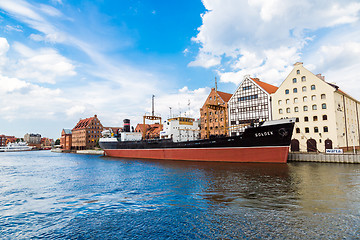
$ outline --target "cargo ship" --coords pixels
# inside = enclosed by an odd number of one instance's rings
[[[286,163],[295,122],[295,118],[291,118],[264,122],[247,126],[244,131],[235,136],[225,136],[211,137],[207,139],[186,140],[186,139],[174,141],[173,137],[165,139],[152,139],[147,140],[143,138],[141,133],[135,132],[130,132],[128,119],[124,125],[124,131],[115,136],[109,132],[103,132],[103,137],[99,139],[99,144],[107,156],[120,158],[143,159],[172,160],[200,161],[223,162],[238,162],[269,163]]]

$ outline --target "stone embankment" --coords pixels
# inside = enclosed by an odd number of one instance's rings
[[[52,152],[63,153],[74,153],[79,154],[96,155],[104,155],[104,151],[102,150],[71,150],[73,151],[68,150],[56,149],[55,148],[51,150]]]
[[[288,162],[319,162],[338,163],[360,163],[360,154],[334,154],[314,153],[289,153],[288,160]]]

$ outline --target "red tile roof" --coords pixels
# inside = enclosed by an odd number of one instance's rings
[[[217,91],[218,95],[226,102],[228,102],[232,96],[232,94],[227,93],[219,91]]]
[[[270,93],[268,94],[275,93],[277,91],[278,87],[272,85],[261,81],[257,78],[251,78],[251,79],[267,92]]]
[[[79,121],[75,127],[74,126],[73,130],[79,129],[83,129],[88,127],[91,122],[94,118],[95,117],[91,117],[89,118],[83,119]]]

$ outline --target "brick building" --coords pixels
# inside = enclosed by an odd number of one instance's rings
[[[203,106],[200,110],[200,114],[201,128],[200,134],[202,139],[209,137],[208,134],[217,136],[221,135],[225,135],[227,126],[228,116],[227,117],[228,108],[227,103],[233,94],[231,94],[215,90],[215,88],[212,88],[210,93],[207,98]],[[221,109],[214,109],[213,105],[221,107]]]
[[[160,138],[160,132],[162,131],[163,127],[163,125],[158,123],[154,123],[156,124],[145,124],[145,128],[146,132],[145,135],[145,139],[155,139]],[[135,132],[141,132],[143,135],[144,128],[144,124],[137,124],[136,129],[135,127]]]
[[[15,136],[12,136],[0,135],[0,146],[7,146],[5,145],[9,142],[15,142],[16,140]]]
[[[61,134],[60,143],[62,149],[65,150],[71,150],[72,144],[72,133],[71,129],[63,129]]]
[[[53,139],[51,139],[44,137],[46,138],[41,138],[41,148],[51,148],[54,144],[54,143]]]
[[[72,130],[72,149],[78,150],[93,149],[95,148],[98,140],[101,136],[101,132],[103,131],[103,127],[100,121],[97,117],[97,115],[94,115],[94,117],[92,117],[80,120]]]

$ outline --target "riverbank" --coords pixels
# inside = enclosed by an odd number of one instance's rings
[[[289,153],[288,160],[288,162],[311,162],[342,163],[360,163],[360,155],[358,154],[347,154],[349,153],[341,154],[335,154],[315,153]]]
[[[72,153],[88,155],[104,155],[104,151],[100,149],[92,150],[73,150],[73,151],[58,149],[53,149],[50,151],[58,153]]]

